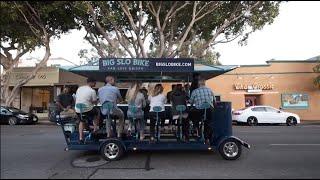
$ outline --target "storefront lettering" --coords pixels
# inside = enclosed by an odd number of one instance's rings
[[[251,90],[255,89],[266,90],[270,90],[274,89],[274,85],[272,84],[234,84],[235,89],[238,90]]]
[[[105,60],[102,60],[102,65],[105,66],[115,66],[113,65],[120,66],[145,66],[145,67],[149,66],[149,60],[137,59],[109,59]]]
[[[38,79],[46,79],[46,75],[44,74],[39,74],[38,77]]]

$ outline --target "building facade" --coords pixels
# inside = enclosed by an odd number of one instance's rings
[[[48,111],[49,103],[53,102],[56,97],[61,93],[64,86],[77,86],[82,85],[86,82],[86,78],[82,76],[72,73],[66,71],[57,67],[42,67],[36,74],[35,78],[31,80],[20,88],[19,92],[15,99],[14,98],[13,106],[18,108],[27,112],[32,111],[36,113],[41,117],[43,116],[47,116]],[[22,67],[18,68],[15,68],[11,74],[10,79],[10,83],[11,89],[19,81],[24,78],[31,73],[34,67]]]
[[[264,65],[244,65],[226,73],[208,80],[206,85],[214,91],[217,98],[222,101],[228,101],[232,102],[232,108],[235,110],[254,105],[268,105],[277,108],[281,108],[286,111],[298,114],[302,120],[320,120],[320,88],[314,85],[313,80],[320,74],[313,71],[313,67],[320,63],[318,59],[312,59],[300,61],[269,61]],[[49,103],[53,102],[57,96],[61,93],[63,86],[80,86],[86,84],[86,77],[72,73],[58,67],[43,67],[37,74],[35,78],[23,86],[20,91],[13,104],[16,107],[26,111],[33,110],[38,113],[42,113],[47,117]],[[23,78],[32,71],[33,67],[20,67],[14,69],[11,78],[11,84],[14,85],[19,79]],[[130,85],[129,83],[118,83],[122,96],[124,97]],[[171,83],[163,83],[164,87],[164,94],[171,90]],[[103,86],[104,82],[97,83],[96,89]],[[145,87],[152,87],[155,83],[147,84],[146,82]]]
[[[211,79],[207,81],[207,85],[217,94],[219,95],[222,101],[232,101],[232,108],[235,110],[243,108],[247,106],[256,105],[268,105],[277,108],[281,108],[286,111],[298,114],[302,120],[320,120],[320,88],[314,85],[313,81],[320,74],[313,71],[313,67],[320,63],[316,60],[305,60],[301,61],[267,61],[267,65],[245,65],[227,73]]]

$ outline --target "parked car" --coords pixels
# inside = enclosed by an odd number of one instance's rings
[[[261,123],[282,124],[287,124],[288,126],[300,124],[300,118],[297,114],[286,112],[283,111],[270,106],[252,106],[250,107],[245,108],[235,111],[232,112],[232,120],[238,123],[246,123],[251,126],[257,125]]]
[[[34,114],[30,114],[23,111],[19,109],[12,107],[1,106],[0,109],[0,119],[1,124],[17,125],[18,124],[34,124],[38,122],[38,117]]]

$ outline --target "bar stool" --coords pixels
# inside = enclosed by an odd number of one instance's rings
[[[85,125],[86,123],[89,127],[89,131],[83,131],[83,132],[85,136],[84,142],[85,144],[87,140],[91,140],[92,134],[92,132],[90,130],[90,126],[87,124],[88,120],[87,118],[89,118],[83,114],[86,109],[88,109],[88,105],[87,105],[83,103],[78,103],[74,106],[76,106],[77,109],[78,107],[80,114],[80,119],[83,123],[84,121],[83,122],[84,117],[87,121],[85,121]]]
[[[159,114],[162,110],[163,109],[159,106],[155,106],[154,105],[153,110],[156,114],[156,128],[157,134],[156,139],[157,137],[157,141],[160,141],[160,132],[159,127],[160,123],[159,118]]]
[[[130,122],[134,125],[135,131],[133,136],[137,141],[139,137],[138,133],[139,134],[137,130],[136,121],[136,114],[138,110],[137,106],[133,105],[135,104],[131,104],[128,106],[128,110],[132,113],[132,117],[128,119],[130,120]]]
[[[206,113],[207,115],[207,109],[209,109],[211,105],[209,104],[211,103],[205,102],[202,104],[201,103],[200,109],[204,110],[204,115],[202,119],[201,120],[201,141],[203,142],[205,141],[204,134],[204,122],[207,118]]]
[[[186,109],[186,106],[184,105],[178,105],[177,104],[176,109],[179,113],[179,118],[178,133],[179,135],[178,136],[179,140],[182,140],[182,123],[183,113]]]
[[[115,132],[116,132],[116,122],[111,120],[113,120],[113,118],[111,116],[111,112],[114,107],[114,104],[111,102],[104,102],[101,107],[103,109],[101,110],[106,110],[107,114],[105,115],[107,115],[107,119],[105,119],[106,129],[110,129],[109,126],[110,128],[110,123],[112,127],[112,131]],[[108,134],[109,137],[112,134]]]

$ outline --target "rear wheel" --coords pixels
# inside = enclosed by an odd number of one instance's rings
[[[100,152],[101,154],[106,160],[111,161],[115,161],[120,159],[124,154],[125,150],[121,142],[116,140],[107,140],[101,147]]]
[[[254,126],[258,125],[258,121],[256,117],[252,116],[248,118],[247,121],[248,125],[250,126]]]
[[[222,157],[227,160],[234,160],[238,159],[241,155],[242,151],[242,147],[240,143],[236,140],[232,139],[228,139],[221,143],[219,147],[219,152]]]
[[[13,125],[12,126],[17,124],[18,123],[18,119],[15,117],[10,117],[8,121],[9,125]]]
[[[288,117],[286,122],[287,126],[297,125],[295,124],[297,124],[297,121],[295,117],[289,116],[291,117]]]

